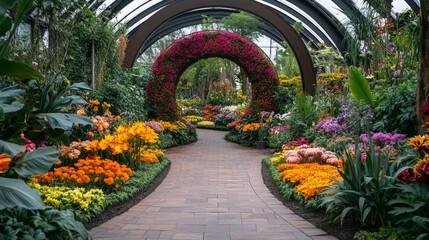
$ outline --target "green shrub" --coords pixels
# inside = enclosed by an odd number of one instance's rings
[[[346,159],[343,166],[344,170],[338,170],[344,181],[336,181],[333,188],[328,188],[325,193],[327,196],[322,201],[321,205],[326,206],[329,217],[335,221],[340,220],[342,222],[345,217],[350,217],[360,221],[362,224],[366,224],[374,226],[388,226],[391,224],[387,213],[393,209],[387,202],[396,197],[397,190],[392,187],[396,180],[397,176],[403,169],[396,170],[397,163],[393,164],[389,161],[389,157],[381,153],[376,153],[373,142],[369,140],[369,151],[363,154],[359,151],[358,142],[356,145],[354,156],[346,151]],[[362,157],[366,153],[366,158]]]
[[[406,133],[410,137],[417,134],[417,130],[416,126],[418,123],[416,109],[416,77],[412,77],[403,83],[396,86],[391,86],[386,92],[386,89],[381,87],[374,90],[375,100],[375,109],[374,107],[375,118],[374,131]]]
[[[65,239],[63,240],[75,239],[79,237],[83,239],[89,239],[88,232],[82,224],[74,219],[74,214],[70,211],[59,210],[49,207],[43,210],[32,210],[16,207],[14,208],[9,208],[0,210],[0,239],[18,240],[19,239],[37,239],[41,240],[46,239]]]

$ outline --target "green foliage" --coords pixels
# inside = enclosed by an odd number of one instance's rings
[[[360,70],[353,66],[351,66],[348,71],[349,77],[349,83],[350,91],[357,102],[363,101],[368,105],[373,106],[373,100],[371,91],[368,82],[365,78],[360,71]]]
[[[96,62],[95,67],[96,89],[101,88],[105,85],[104,82],[115,77],[120,73],[121,69],[119,61],[119,54],[116,45],[116,41],[122,32],[122,30],[116,31],[114,26],[106,19],[101,16],[97,16],[96,12],[92,11],[89,8],[85,7],[80,10],[79,20],[71,30],[67,55],[64,62],[65,68],[63,73],[67,76],[74,82],[84,81],[90,84],[92,69],[92,46],[94,43],[95,57]]]
[[[110,112],[115,115],[120,115],[130,121],[142,120],[146,117],[147,109],[145,109],[144,84],[150,76],[145,73],[136,73],[132,72],[128,73],[124,72],[117,77],[108,81],[99,88],[94,94],[94,98],[98,99],[101,102],[111,103]]]
[[[161,144],[161,148],[164,149],[176,146],[190,143],[195,142],[198,140],[196,130],[194,129],[179,129],[179,130],[171,132],[170,131],[166,131],[164,130],[163,132],[159,133],[159,137]]]
[[[356,233],[353,239],[356,240],[411,240],[415,239],[415,238],[409,235],[405,235],[401,233],[400,234],[396,228],[389,228],[383,227],[379,229],[379,231],[374,232],[360,231]]]
[[[44,204],[37,191],[37,190],[32,189],[26,185],[24,181],[17,179],[8,178],[0,177],[0,209],[16,207],[17,206],[30,209],[43,209],[45,208]]]
[[[61,211],[50,207],[43,210],[30,210],[23,208],[15,207],[17,208],[12,208],[0,210],[0,238],[13,240],[24,239],[35,239],[39,240],[46,239],[65,239],[63,240],[79,238],[83,239],[89,239],[89,234],[81,222],[74,220],[74,214],[70,211]]]
[[[38,80],[30,80],[25,88],[21,88],[16,86],[1,89],[0,92],[7,93],[5,97],[0,97],[0,105],[4,111],[6,119],[0,123],[0,137],[3,139],[13,139],[23,132],[27,132],[26,136],[34,142],[39,143],[49,135],[51,141],[58,139],[64,141],[67,139],[66,132],[71,130],[73,124],[88,125],[94,125],[89,118],[75,114],[65,112],[70,110],[70,105],[78,105],[87,103],[82,98],[76,95],[72,95],[73,92],[90,89],[85,83],[75,83],[69,86],[62,85],[65,78],[58,75],[53,77],[45,82]]]
[[[413,77],[396,86],[392,86],[387,89],[381,86],[374,89],[374,99],[375,105],[374,109],[375,117],[375,122],[373,127],[375,131],[386,132],[392,132],[405,133],[410,137],[417,134],[417,130],[416,125],[418,125],[416,109],[416,78]]]
[[[293,103],[295,96],[295,91],[288,88],[282,86],[278,86],[277,89],[276,94],[275,92],[274,98],[277,104],[277,108],[276,111],[279,112],[287,112],[291,107]]]
[[[398,197],[389,201],[389,205],[394,208],[389,213],[392,217],[392,221],[396,227],[397,226],[400,233],[415,234],[418,239],[426,239],[429,235],[429,187],[427,183],[398,183],[393,186],[398,190]]]
[[[302,92],[297,94],[294,101],[290,116],[286,121],[286,125],[291,126],[287,132],[289,135],[291,140],[296,140],[303,136],[310,141],[313,140],[307,137],[310,137],[309,133],[312,131],[311,128],[316,119],[316,112],[314,108],[312,103],[313,99],[311,96],[307,96]]]
[[[333,187],[326,190],[327,197],[323,199],[321,205],[327,207],[327,213],[334,221],[340,220],[342,224],[344,217],[352,217],[364,224],[375,226],[389,226],[390,222],[388,216],[388,212],[393,209],[387,202],[396,196],[397,192],[392,186],[400,172],[404,169],[402,168],[397,171],[398,161],[393,164],[388,159],[388,157],[381,153],[376,154],[372,140],[369,143],[369,150],[366,154],[366,160],[359,149],[357,142],[356,145],[354,156],[347,152],[345,162],[343,166],[344,169],[339,172],[344,181],[336,181]]]

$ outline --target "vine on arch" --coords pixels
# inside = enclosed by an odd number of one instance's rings
[[[250,106],[255,112],[264,111],[273,111],[276,106],[273,96],[278,85],[278,79],[274,68],[268,57],[253,43],[240,35],[234,33],[222,31],[204,31],[191,34],[175,41],[170,46],[160,53],[152,67],[154,77],[147,83],[146,90],[146,96],[149,109],[149,115],[153,118],[172,121],[177,120],[181,114],[177,111],[175,91],[181,74],[185,71],[188,66],[202,59],[213,57],[217,57],[226,58],[236,63],[243,68],[247,75],[252,86],[252,98]]]

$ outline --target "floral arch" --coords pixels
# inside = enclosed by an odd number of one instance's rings
[[[250,105],[256,112],[263,111],[273,111],[276,106],[273,96],[278,85],[278,79],[273,65],[269,59],[258,46],[242,36],[234,33],[222,31],[204,31],[193,33],[175,41],[158,56],[152,67],[154,77],[147,83],[146,90],[146,96],[148,103],[150,116],[157,119],[168,120],[176,120],[181,116],[177,109],[175,91],[181,75],[190,65],[202,59],[213,57],[219,57],[228,59],[234,62],[244,69],[251,85],[252,91],[252,99]]]

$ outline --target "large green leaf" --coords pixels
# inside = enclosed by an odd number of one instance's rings
[[[93,89],[84,82],[80,82],[78,83],[74,83],[68,87],[70,88],[68,89],[75,90],[87,90],[91,91]]]
[[[351,66],[348,71],[349,79],[350,83],[349,84],[350,90],[354,98],[357,102],[363,101],[367,104],[372,106],[373,104],[372,93],[371,95],[370,87],[368,82],[363,75],[356,67],[352,66]]]
[[[94,124],[89,118],[84,116],[80,116],[76,114],[64,113],[41,113],[36,115],[38,118],[42,119],[46,118],[48,120],[47,124],[50,128],[57,129],[70,130],[73,126],[73,124],[86,125],[94,125]]]
[[[29,209],[44,209],[45,207],[43,202],[37,190],[31,188],[26,185],[24,181],[17,179],[15,179],[0,177],[0,209],[16,207],[17,206]]]
[[[28,177],[37,174],[42,174],[48,171],[52,166],[54,162],[58,159],[60,155],[60,151],[57,150],[51,147],[47,147],[43,148],[39,148],[32,152],[26,153],[23,157],[16,161],[14,169],[17,174],[24,177]]]
[[[0,141],[0,153],[5,153],[13,157],[14,156],[18,155],[17,154],[25,151],[25,148],[22,146],[14,143],[8,142],[1,140]]]
[[[0,89],[0,103],[4,101],[4,100],[9,98],[12,97],[22,96],[25,92],[26,91],[17,85],[13,86],[7,87],[6,88]]]
[[[36,78],[41,80],[44,76],[36,70],[28,65],[21,62],[15,61],[11,61],[4,58],[0,58],[0,76],[5,76],[16,77],[20,79],[32,79]]]
[[[12,7],[15,2],[15,0],[1,0],[0,3],[0,13],[6,13],[8,9],[9,10]]]
[[[17,101],[15,101],[11,104],[4,104],[0,103],[0,107],[2,107],[4,112],[5,113],[9,113],[16,112],[20,110],[24,107],[24,103]]]
[[[0,14],[0,37],[5,35],[12,27],[12,19],[8,16]]]

